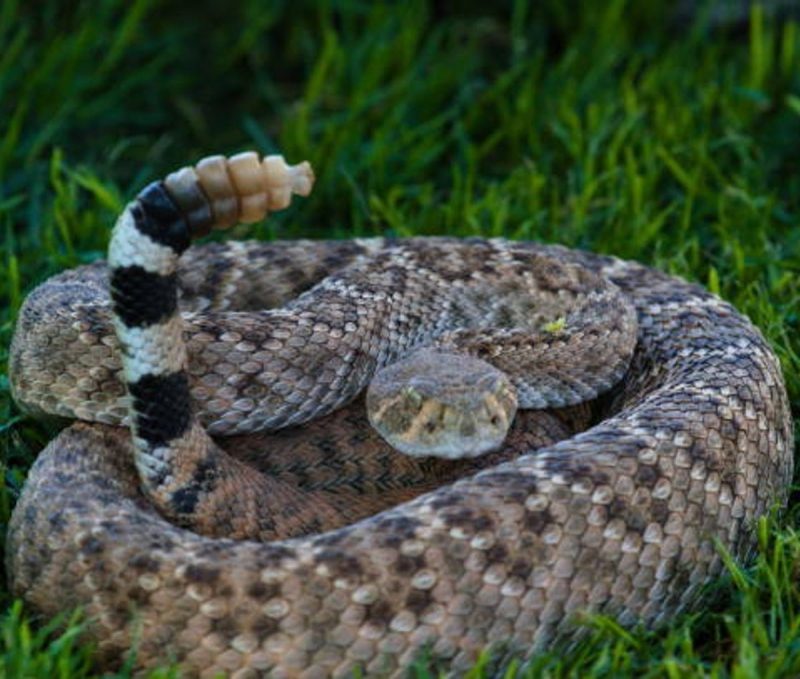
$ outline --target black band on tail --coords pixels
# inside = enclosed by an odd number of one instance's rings
[[[147,441],[151,448],[166,446],[171,441],[185,434],[189,428],[191,420],[190,397],[188,380],[185,372],[179,371],[164,375],[144,375],[136,383],[129,383],[128,387],[133,400],[133,408],[136,419],[136,435]]]
[[[145,327],[168,320],[177,310],[177,286],[175,274],[163,275],[147,271],[139,265],[112,269],[110,279],[111,295],[115,312],[125,325],[130,328]]]
[[[189,247],[191,239],[189,224],[161,181],[157,181],[150,184],[138,194],[137,201],[131,208],[131,213],[139,230],[157,243],[170,247],[179,255]]]

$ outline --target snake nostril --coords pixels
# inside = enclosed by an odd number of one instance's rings
[[[498,426],[500,423],[500,417],[497,415],[493,415],[490,419],[490,424],[493,426]]]

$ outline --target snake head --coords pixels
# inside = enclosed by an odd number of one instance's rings
[[[483,360],[461,354],[424,349],[379,371],[373,379],[367,391],[367,412],[370,423],[385,440],[398,451],[416,457],[430,456],[453,459],[474,457],[500,448],[516,415],[517,402],[515,389],[506,375]]]

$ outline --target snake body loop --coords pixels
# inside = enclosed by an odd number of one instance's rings
[[[778,361],[756,329],[726,303],[698,287],[631,262],[532,243],[451,239],[212,245],[186,249],[191,238],[286,205],[291,193],[310,189],[310,172],[247,155],[201,162],[145,189],[121,217],[111,242],[109,270],[99,263],[57,276],[32,293],[22,308],[11,351],[11,381],[17,400],[31,411],[80,418],[50,443],[34,465],[13,515],[7,549],[13,592],[47,615],[82,605],[102,662],[115,666],[132,647],[140,668],[177,660],[187,676],[345,676],[354,668],[399,675],[424,645],[455,672],[469,667],[483,647],[498,643],[525,654],[576,631],[577,612],[600,611],[653,625],[696,603],[699,587],[722,570],[717,542],[742,559],[753,546],[753,522],[785,497],[792,469],[791,420]],[[485,359],[509,376],[521,408],[499,451],[471,460],[434,460],[397,454],[367,425],[361,393],[377,370],[424,346]]]

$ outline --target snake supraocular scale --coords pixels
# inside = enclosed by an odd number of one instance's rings
[[[449,239],[213,245],[190,249],[177,264],[192,235],[259,217],[311,187],[308,169],[245,155],[203,161],[145,189],[121,216],[111,242],[111,277],[101,263],[57,276],[29,295],[12,344],[11,373],[15,395],[29,410],[82,419],[61,433],[36,461],[12,520],[7,553],[14,592],[48,615],[80,604],[90,617],[101,660],[115,664],[132,645],[142,668],[177,659],[187,674],[241,673],[315,677],[344,674],[358,665],[370,673],[400,671],[424,645],[456,671],[468,667],[482,648],[497,642],[526,653],[574,630],[575,614],[589,609],[654,624],[694,602],[699,587],[723,568],[715,540],[742,558],[753,545],[753,521],[785,498],[792,467],[790,412],[778,362],[757,330],[727,304],[702,289],[631,262],[532,243]],[[421,346],[460,350],[486,358],[509,373],[522,405],[550,409],[520,411],[502,448],[474,460],[413,459],[392,451],[366,424],[361,392],[377,369]],[[516,368],[551,364],[531,386]],[[620,312],[609,322],[595,318],[592,309],[606,305]],[[126,353],[124,379],[108,298]],[[132,396],[132,416],[126,419],[125,381]],[[251,432],[302,423],[270,434]],[[594,342],[599,327],[612,342]],[[230,537],[256,537],[270,542],[237,541]],[[549,391],[574,395],[546,400]]]

